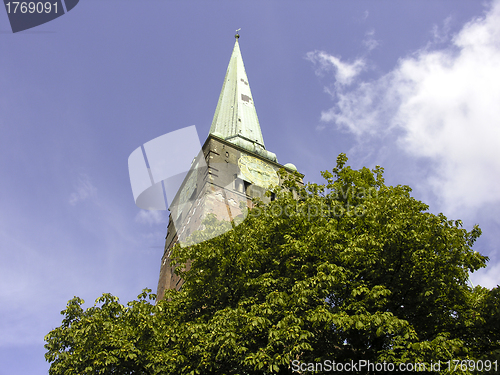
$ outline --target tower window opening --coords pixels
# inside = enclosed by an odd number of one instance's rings
[[[252,195],[249,193],[251,193],[250,191],[251,187],[251,183],[247,182],[248,181],[243,181],[244,185],[244,190],[246,195]]]
[[[234,178],[234,187],[235,191],[242,193],[244,193],[244,190],[245,188],[243,180],[242,180],[235,175]]]

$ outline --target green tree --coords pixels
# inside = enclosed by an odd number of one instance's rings
[[[428,206],[411,197],[409,186],[385,186],[382,168],[354,170],[345,165],[348,157],[341,153],[332,172],[323,172],[325,185],[311,184],[301,187],[289,175],[283,188],[275,189],[276,199],[267,205],[257,203],[242,223],[223,235],[187,248],[174,247],[178,273],[185,279],[181,292],[167,291],[165,299],[154,305],[146,302],[147,292],[124,308],[109,294],[98,300],[103,305],[82,311],[80,299],[70,300],[62,326],[46,335],[47,360],[51,362],[50,374],[240,374],[287,373],[297,369],[298,364],[335,360],[338,364],[361,360],[383,363],[427,363],[460,359],[476,359],[491,355],[499,348],[498,319],[500,315],[498,289],[470,288],[468,281],[469,273],[485,266],[487,259],[471,249],[481,232],[476,225],[471,231],[463,230],[461,220],[450,221],[443,214],[435,215],[428,212]],[[206,224],[207,228],[218,228],[212,217]],[[193,234],[197,243],[204,232]],[[369,373],[365,367],[357,373]]]
[[[154,351],[154,343],[155,331],[151,317],[156,307],[148,301],[155,298],[154,294],[149,294],[150,290],[145,290],[136,301],[129,302],[127,306],[121,305],[116,297],[106,294],[96,300],[96,305],[83,311],[81,305],[85,302],[77,297],[69,301],[66,308],[62,313],[64,317],[61,327],[54,329],[45,337],[47,353],[46,360],[52,363],[48,374],[151,374],[150,370],[152,361],[151,356]]]

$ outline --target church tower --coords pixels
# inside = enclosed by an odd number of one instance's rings
[[[266,150],[253,98],[243,62],[239,45],[239,35],[235,34],[236,39],[210,130],[209,134],[198,156],[194,159],[191,167],[169,208],[170,213],[164,252],[161,263],[157,294],[158,298],[162,299],[167,289],[180,289],[183,282],[175,273],[171,263],[171,250],[176,243],[187,247],[189,237],[193,232],[203,230],[203,220],[210,214],[214,214],[218,220],[231,222],[237,218],[244,219],[245,208],[252,208],[252,198],[258,197],[265,202],[274,199],[264,196],[269,186],[282,184],[277,172],[281,167],[290,172],[297,171],[293,164],[280,165],[275,154]]]

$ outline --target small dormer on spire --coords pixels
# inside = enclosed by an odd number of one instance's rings
[[[272,161],[277,161],[276,155],[266,150],[259,122],[245,69],[242,58],[238,42],[240,37],[238,28],[235,37],[235,43],[224,81],[210,130],[210,134],[224,139]]]

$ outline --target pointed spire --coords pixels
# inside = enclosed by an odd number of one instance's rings
[[[276,161],[276,157],[273,153],[266,151],[263,138],[248,80],[245,70],[238,41],[240,36],[238,28],[235,37],[235,43],[222,88],[210,130],[210,134],[217,136],[247,149],[271,160]]]

